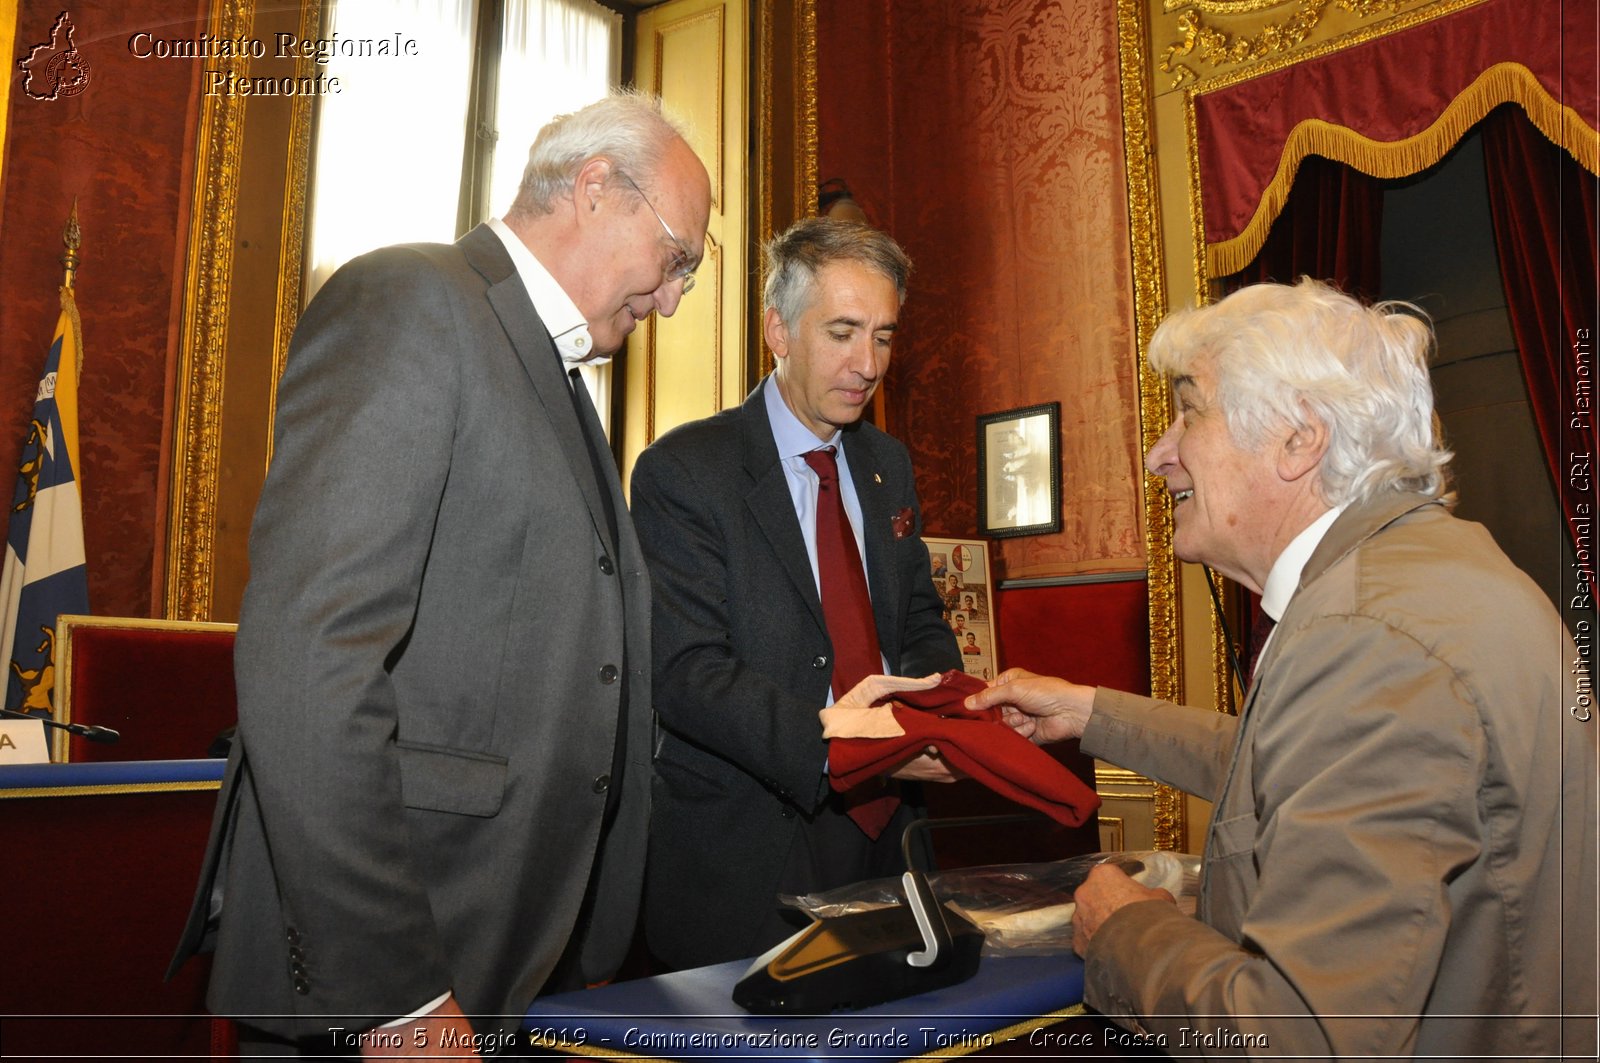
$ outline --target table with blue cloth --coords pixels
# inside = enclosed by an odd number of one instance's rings
[[[1082,1015],[1083,966],[1080,958],[1072,955],[984,957],[976,975],[965,982],[873,1007],[815,1015],[758,1015],[745,1012],[731,1001],[734,985],[750,967],[751,960],[734,962],[541,998],[528,1010],[526,1025],[531,1045],[570,1054],[684,1060],[706,1057],[806,1060],[889,1059],[958,1055],[995,1050],[992,1054],[1072,1054],[1075,1046],[1098,1048],[1099,1034],[1057,1027],[1063,1020]],[[1069,1043],[1093,1036],[1095,1045]]]

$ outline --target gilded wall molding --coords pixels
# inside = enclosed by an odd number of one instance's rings
[[[714,115],[711,134],[701,138],[702,146],[715,152],[715,159],[707,165],[712,187],[711,208],[713,218],[725,212],[727,181],[725,55],[728,47],[725,9],[719,5],[670,21],[652,25],[648,90],[663,95],[666,81],[666,38],[709,22],[715,29],[715,43],[711,52],[715,57]],[[644,446],[657,439],[661,348],[661,318],[652,314],[642,331],[642,341],[636,349],[630,345],[630,356],[636,353],[644,357]],[[710,281],[705,297],[720,308],[724,292],[724,260],[714,224],[707,234],[708,245],[699,276]],[[711,383],[708,407],[712,412],[722,409],[724,356],[722,327],[712,328]]]
[[[1156,849],[1189,852],[1187,814],[1183,794],[1174,788],[1158,785],[1154,790],[1153,825]]]
[[[1186,91],[1212,91],[1303,62],[1325,56],[1477,6],[1487,0],[1314,0],[1324,6],[1334,3],[1357,19],[1366,19],[1381,15],[1391,16],[1373,24],[1333,35],[1327,39],[1239,61],[1236,68],[1194,78],[1195,84],[1185,86]],[[1180,76],[1173,88],[1191,79]],[[1218,65],[1227,65],[1235,61],[1230,60]]]
[[[657,381],[657,323],[659,319],[657,315],[652,315],[645,323],[639,351],[644,360],[644,445],[647,446],[657,438],[657,424],[656,413],[658,388]],[[635,352],[630,348],[628,352],[631,356]]]
[[[1209,301],[1210,278],[1207,265],[1207,246],[1205,237],[1201,167],[1198,142],[1196,103],[1196,93],[1185,92],[1182,99],[1182,111],[1188,175],[1188,193],[1190,225],[1190,250],[1194,280],[1195,306],[1201,306]]]
[[[270,466],[273,444],[272,426],[276,423],[277,384],[286,366],[290,341],[301,310],[307,193],[310,181],[310,167],[313,97],[299,94],[292,103],[289,160],[286,172],[278,277],[278,304],[274,334],[271,385],[268,394],[268,430],[266,440],[266,462]],[[320,35],[322,1],[318,0],[301,0],[300,40],[310,40]],[[306,78],[315,74],[314,58],[303,57],[296,64],[296,78]]]
[[[1395,13],[1414,0],[1299,0],[1287,17],[1249,30],[1228,31],[1206,21],[1205,14],[1253,14],[1287,5],[1280,0],[1241,0],[1237,4],[1220,0],[1196,0],[1193,4],[1167,2],[1165,12],[1190,8],[1178,17],[1178,40],[1168,45],[1162,59],[1162,71],[1173,76],[1173,88],[1198,77],[1193,67],[1177,59],[1194,59],[1214,68],[1287,54],[1310,40],[1331,8],[1347,12],[1362,20]]]
[[[1212,644],[1211,649],[1212,703],[1220,711],[1237,713],[1231,662],[1233,657],[1229,643],[1228,633],[1222,622],[1220,609],[1214,608],[1212,614],[1213,619],[1211,624]],[[1227,579],[1219,573],[1206,569],[1205,574],[1210,583],[1214,602],[1224,602],[1227,596]]]
[[[799,109],[795,215],[798,219],[814,214],[819,188],[819,109],[818,101],[817,24],[815,0],[800,0],[798,10],[798,57]]]
[[[245,98],[229,94],[205,95],[196,150],[195,173],[175,402],[174,455],[170,506],[165,613],[170,619],[209,620],[222,426],[222,395],[234,248],[235,215],[244,140]],[[213,0],[208,29],[213,39],[236,39],[250,35],[255,15],[255,0]],[[249,58],[237,55],[216,60],[227,74],[248,77]]]
[[[774,0],[760,0],[757,11],[756,97],[758,110],[756,157],[759,166],[752,176],[757,192],[755,242],[763,241],[774,231],[775,217],[774,172],[778,156],[777,139],[774,132],[777,115],[774,71],[776,34],[774,24],[776,9]],[[757,292],[764,289],[766,274],[764,256],[759,256],[755,268]],[[760,305],[758,300],[751,300],[753,325],[759,351],[760,346]]]
[[[719,59],[726,54],[726,29],[724,8],[720,5],[672,22],[661,24],[654,29],[653,62],[650,85],[653,92],[661,95],[665,89],[665,38],[671,33],[681,33],[700,23],[709,22],[715,26],[716,42],[714,53]],[[723,107],[726,98],[724,65],[720,60],[715,66],[715,90],[713,98],[717,109],[714,135],[701,141],[716,152],[715,164],[707,167],[712,173],[712,213],[721,213],[728,178]]]
[[[1155,327],[1167,311],[1167,296],[1161,263],[1163,242],[1154,158],[1153,101],[1147,43],[1146,0],[1117,0],[1119,59],[1135,311],[1135,350],[1140,398],[1141,453],[1147,452],[1166,430],[1170,415],[1170,400],[1165,382],[1150,369],[1144,355]],[[1159,478],[1143,477],[1152,697],[1173,701],[1182,700],[1176,560],[1172,552],[1172,503]],[[1178,850],[1188,844],[1183,796],[1172,788],[1154,784],[1156,848]]]
[[[751,247],[756,248],[795,220],[815,214],[819,179],[817,20],[815,0],[760,0],[758,74],[760,113],[758,158],[764,171],[756,176],[760,192],[756,216],[757,230]],[[758,254],[753,264],[751,352],[756,379],[772,372],[773,360],[762,339],[761,295],[767,278],[764,256]],[[783,49],[783,68],[789,76],[789,84],[778,84],[779,49]]]

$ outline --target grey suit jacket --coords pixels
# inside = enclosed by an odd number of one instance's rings
[[[251,568],[236,649],[240,724],[194,909],[175,963],[202,944],[216,887],[222,899],[209,1004],[285,1037],[317,1034],[333,1024],[357,1028],[412,1012],[448,989],[488,1029],[514,1026],[562,954],[595,868],[597,918],[584,945],[585,974],[602,978],[622,960],[635,922],[648,811],[650,711],[649,581],[613,468],[597,484],[560,363],[502,244],[482,226],[455,244],[388,248],[354,260],[328,282],[302,317],[279,390],[274,458],[251,531]],[[620,711],[628,714],[626,763],[615,821],[602,842],[602,820]],[[618,551],[609,545],[600,491],[609,492],[620,518]]]
[[[1197,922],[1159,901],[1127,906],[1105,921],[1087,950],[1086,1001],[1111,1014],[1130,1017],[1179,1052],[1185,1030],[1259,1036],[1249,1054],[1369,1057],[1416,1054],[1448,1059],[1593,1056],[1596,961],[1596,726],[1570,714],[1577,701],[1574,644],[1544,595],[1506,559],[1481,526],[1456,519],[1441,505],[1413,495],[1389,495],[1341,514],[1313,555],[1264,655],[1239,719],[1099,690],[1083,749],[1214,800]],[[1210,1047],[1237,1055],[1242,1045],[1223,1038]],[[1592,1016],[1562,1030],[1561,1012]],[[1208,1051],[1190,1035],[1187,1052]]]
[[[776,908],[777,882],[802,816],[817,814],[828,793],[824,770],[827,749],[818,718],[831,686],[833,652],[808,558],[759,385],[741,406],[669,432],[640,455],[631,480],[634,513],[655,583],[656,708],[661,722],[646,898],[646,928],[652,951],[678,966],[749,956],[758,925]],[[844,445],[864,519],[865,560],[881,649],[893,672],[918,675],[959,667],[960,658],[931,580],[909,455],[901,444],[869,424],[847,430]],[[908,515],[897,538],[894,517]]]

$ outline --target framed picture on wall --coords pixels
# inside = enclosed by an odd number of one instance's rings
[[[944,602],[943,617],[954,633],[962,656],[963,672],[987,680],[998,674],[998,653],[995,633],[993,588],[988,543],[976,540],[941,539],[924,537],[924,542],[929,552],[933,581]]]
[[[978,416],[977,423],[979,533],[991,537],[1013,537],[1061,531],[1059,431],[1060,403],[1054,402]]]

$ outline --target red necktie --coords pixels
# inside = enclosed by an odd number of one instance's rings
[[[1244,683],[1246,691],[1253,685],[1257,666],[1267,641],[1275,627],[1277,622],[1262,609],[1259,599],[1252,595],[1253,605],[1244,665]]]
[[[859,549],[842,500],[834,447],[830,446],[806,453],[803,457],[819,478],[816,518],[816,542],[823,611],[834,652],[832,690],[836,700],[853,688],[862,678],[882,672],[882,660],[871,602]],[[854,802],[846,811],[871,839],[879,838],[900,803],[881,777],[852,789],[847,797]]]

